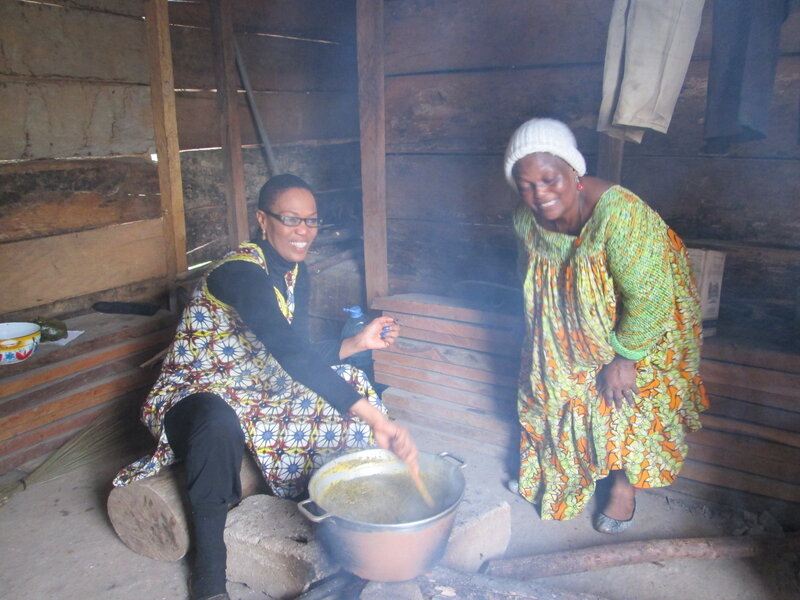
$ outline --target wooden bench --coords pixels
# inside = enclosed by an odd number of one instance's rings
[[[151,317],[131,315],[91,313],[66,320],[67,328],[85,332],[65,346],[44,342],[35,354],[23,362],[0,366],[0,474],[41,458],[60,446],[101,412],[117,410],[128,413],[135,419],[140,405],[158,373],[158,364],[145,368],[139,366],[169,345],[176,323],[174,315],[166,310]]]

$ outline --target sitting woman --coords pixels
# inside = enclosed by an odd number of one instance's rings
[[[303,493],[312,472],[329,454],[376,445],[391,450],[416,470],[417,449],[407,430],[387,418],[385,409],[363,373],[349,365],[335,364],[360,351],[389,347],[398,335],[398,325],[390,316],[372,320],[361,332],[336,344],[331,357],[318,354],[309,342],[309,274],[303,262],[320,226],[315,199],[307,183],[294,175],[279,175],[270,179],[260,190],[257,217],[263,239],[243,244],[210,268],[188,303],[158,378],[143,407],[142,420],[159,442],[155,453],[130,465],[115,478],[114,485],[123,485],[151,475],[177,459],[184,462],[194,537],[194,554],[191,584],[192,599],[226,599],[226,553],[223,534],[228,507],[241,499],[240,469],[245,445],[253,454],[274,494],[292,499]]]
[[[687,455],[686,432],[700,427],[699,414],[708,404],[699,372],[701,337],[700,306],[685,245],[657,214],[628,189],[585,175],[585,162],[567,125],[551,119],[533,119],[523,124],[511,137],[505,156],[505,175],[522,199],[513,220],[523,250],[526,330],[518,395],[518,411],[522,429],[518,491],[526,500],[539,505],[543,519],[569,519],[579,514],[591,498],[597,481],[607,477],[611,492],[594,517],[594,528],[605,533],[621,532],[630,526],[635,512],[635,488],[665,487],[675,480]]]

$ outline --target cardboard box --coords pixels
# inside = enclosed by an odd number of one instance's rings
[[[723,274],[726,257],[726,253],[722,251],[698,248],[688,248],[691,262],[701,301],[704,337],[716,334],[716,326],[719,313]]]

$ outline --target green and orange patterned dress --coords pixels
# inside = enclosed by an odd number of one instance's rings
[[[578,237],[544,230],[536,222],[527,206],[521,206],[515,215],[515,229],[528,256],[524,286],[526,337],[523,345],[518,404],[521,432],[520,492],[528,501],[540,505],[542,519],[569,519],[579,514],[592,496],[596,481],[607,476],[610,470],[624,469],[633,486],[643,488],[666,486],[675,481],[687,453],[686,432],[700,428],[699,413],[707,407],[706,393],[698,372],[702,337],[700,305],[685,245],[657,214],[632,192],[614,185],[602,195]],[[605,402],[598,390],[597,375],[617,354],[636,360],[638,396],[633,407],[626,405],[619,411]]]

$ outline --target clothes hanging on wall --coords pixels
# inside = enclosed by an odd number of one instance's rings
[[[716,0],[714,4],[712,48],[709,72],[704,135],[707,141],[701,153],[722,154],[726,152],[730,143],[761,139],[766,136],[769,110],[780,51],[780,35],[781,27],[789,12],[791,0]]]
[[[686,74],[700,26],[704,0],[615,0],[608,33],[603,82],[603,96],[598,119],[597,130],[627,141],[640,143],[646,128],[666,133]]]

